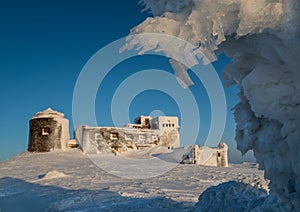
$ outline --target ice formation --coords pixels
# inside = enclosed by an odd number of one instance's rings
[[[236,139],[239,149],[243,154],[252,149],[261,168],[265,170],[265,176],[270,179],[270,195],[264,202],[263,208],[275,207],[279,210],[300,210],[300,110],[300,75],[299,71],[300,63],[300,0],[162,0],[142,0],[145,6],[145,10],[150,10],[155,16],[147,19],[132,30],[131,34],[142,33],[163,33],[179,37],[195,45],[206,57],[199,55],[195,49],[194,56],[202,59],[205,64],[217,60],[218,54],[222,52],[231,58],[233,62],[227,66],[223,73],[223,77],[231,84],[236,84],[240,90],[240,103],[235,107],[234,111],[236,122]],[[141,53],[151,50],[164,51],[171,46],[151,40],[141,40],[137,41],[128,40],[127,48],[139,48]],[[186,69],[172,61],[172,65],[175,70],[176,76],[181,77],[187,87],[191,82],[186,73]]]

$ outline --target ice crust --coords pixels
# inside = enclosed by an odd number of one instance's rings
[[[240,102],[235,106],[234,111],[236,123],[236,139],[239,150],[244,154],[249,150],[253,150],[261,169],[265,169],[265,177],[270,179],[270,194],[261,207],[265,209],[276,208],[280,210],[295,210],[300,211],[300,111],[300,75],[299,71],[300,63],[300,0],[294,0],[160,0],[142,0],[146,10],[153,12],[154,18],[147,18],[144,22],[132,29],[131,34],[150,33],[162,33],[172,35],[185,40],[196,46],[206,56],[204,57],[196,51],[188,54],[186,60],[202,59],[205,64],[215,61],[222,51],[234,61],[226,67],[223,73],[223,77],[230,84],[236,84],[240,90]],[[150,50],[168,52],[165,50],[171,46],[154,40],[128,40],[127,48],[139,49],[141,54]],[[192,84],[186,73],[186,68],[172,63],[176,76],[180,78],[186,87]],[[182,45],[176,49],[183,49]]]

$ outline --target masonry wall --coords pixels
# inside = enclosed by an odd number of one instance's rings
[[[166,116],[160,116],[155,118],[154,118],[150,121],[151,127],[151,129],[156,129],[160,131],[159,133],[160,137],[159,139],[160,143],[160,145],[172,148],[175,148],[180,146],[180,138],[178,130],[179,127],[178,122],[178,117]]]
[[[218,148],[220,147],[214,148],[204,147],[200,147],[197,145],[195,145],[194,150],[194,163],[197,164],[209,166],[226,167],[228,167],[228,150],[227,145],[223,148]]]
[[[125,128],[103,127],[97,127],[81,126],[76,128],[75,133],[76,134],[75,138],[82,148],[83,152],[92,154],[93,153],[100,153],[111,152],[114,148],[119,152],[123,152],[133,150],[137,150],[145,148],[157,146],[173,147],[173,145],[179,143],[178,137],[178,131],[172,130],[167,131],[144,129]],[[165,133],[162,136],[161,133]]]
[[[35,119],[31,119],[29,124],[30,126],[29,138],[28,147],[28,151],[33,152],[48,152],[52,150],[53,149],[60,149],[62,148],[61,144],[62,128],[61,124],[57,122],[54,118],[39,118]],[[49,129],[48,134],[46,133],[45,132],[43,136],[43,129]]]
[[[176,129],[169,129],[165,130],[159,130],[161,131],[160,140],[159,138],[160,144],[161,146],[165,146],[171,148],[175,148],[180,146],[180,142],[178,130]]]
[[[184,154],[181,163],[186,164],[195,164],[209,166],[224,167],[228,167],[228,148],[226,144],[222,142],[218,145],[219,146],[214,148],[206,147],[201,147],[197,145],[196,144],[192,146],[187,154]]]
[[[61,139],[60,141],[61,145],[61,149],[63,149],[63,150],[67,148],[69,140],[70,140],[69,122],[69,120],[65,118],[54,118],[54,120],[55,120],[60,124],[62,132],[61,130]]]

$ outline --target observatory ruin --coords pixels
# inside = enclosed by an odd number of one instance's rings
[[[196,145],[180,147],[180,143],[179,124],[178,117],[172,116],[160,116],[153,118],[150,116],[140,116],[135,119],[133,124],[130,123],[120,127],[88,126],[78,126],[74,131],[75,140],[70,140],[69,127],[69,120],[65,118],[63,113],[58,112],[49,108],[41,112],[36,113],[29,122],[30,128],[29,133],[28,152],[49,152],[53,150],[67,150],[70,148],[79,147],[85,154],[102,154],[121,153],[131,151],[134,155],[136,151],[158,147],[162,147],[166,150],[160,157],[162,160],[165,156],[167,161],[171,158],[175,162],[185,164],[194,164],[212,166],[228,166],[228,155],[227,157],[228,148],[226,144],[222,142],[216,148],[202,147]]]

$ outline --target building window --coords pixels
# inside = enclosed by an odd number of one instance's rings
[[[45,127],[43,128],[42,129],[42,135],[49,135],[50,131],[50,128],[49,127]]]
[[[152,135],[152,140],[158,140],[158,136],[156,135]]]
[[[165,124],[162,124],[162,127],[165,127]]]
[[[119,136],[118,133],[111,133],[110,135],[110,139],[113,140],[118,140]]]
[[[146,136],[144,135],[139,135],[139,140],[145,140],[146,138]]]
[[[152,129],[156,129],[157,127],[157,125],[155,124],[151,124],[150,128]]]
[[[150,121],[149,121],[148,117],[146,120],[145,118],[145,125],[148,126]]]
[[[175,124],[172,124],[172,127],[175,127]]]
[[[131,134],[125,134],[125,140],[132,140],[133,139],[133,135]]]
[[[100,133],[95,133],[95,140],[102,140],[103,139],[103,135]]]

